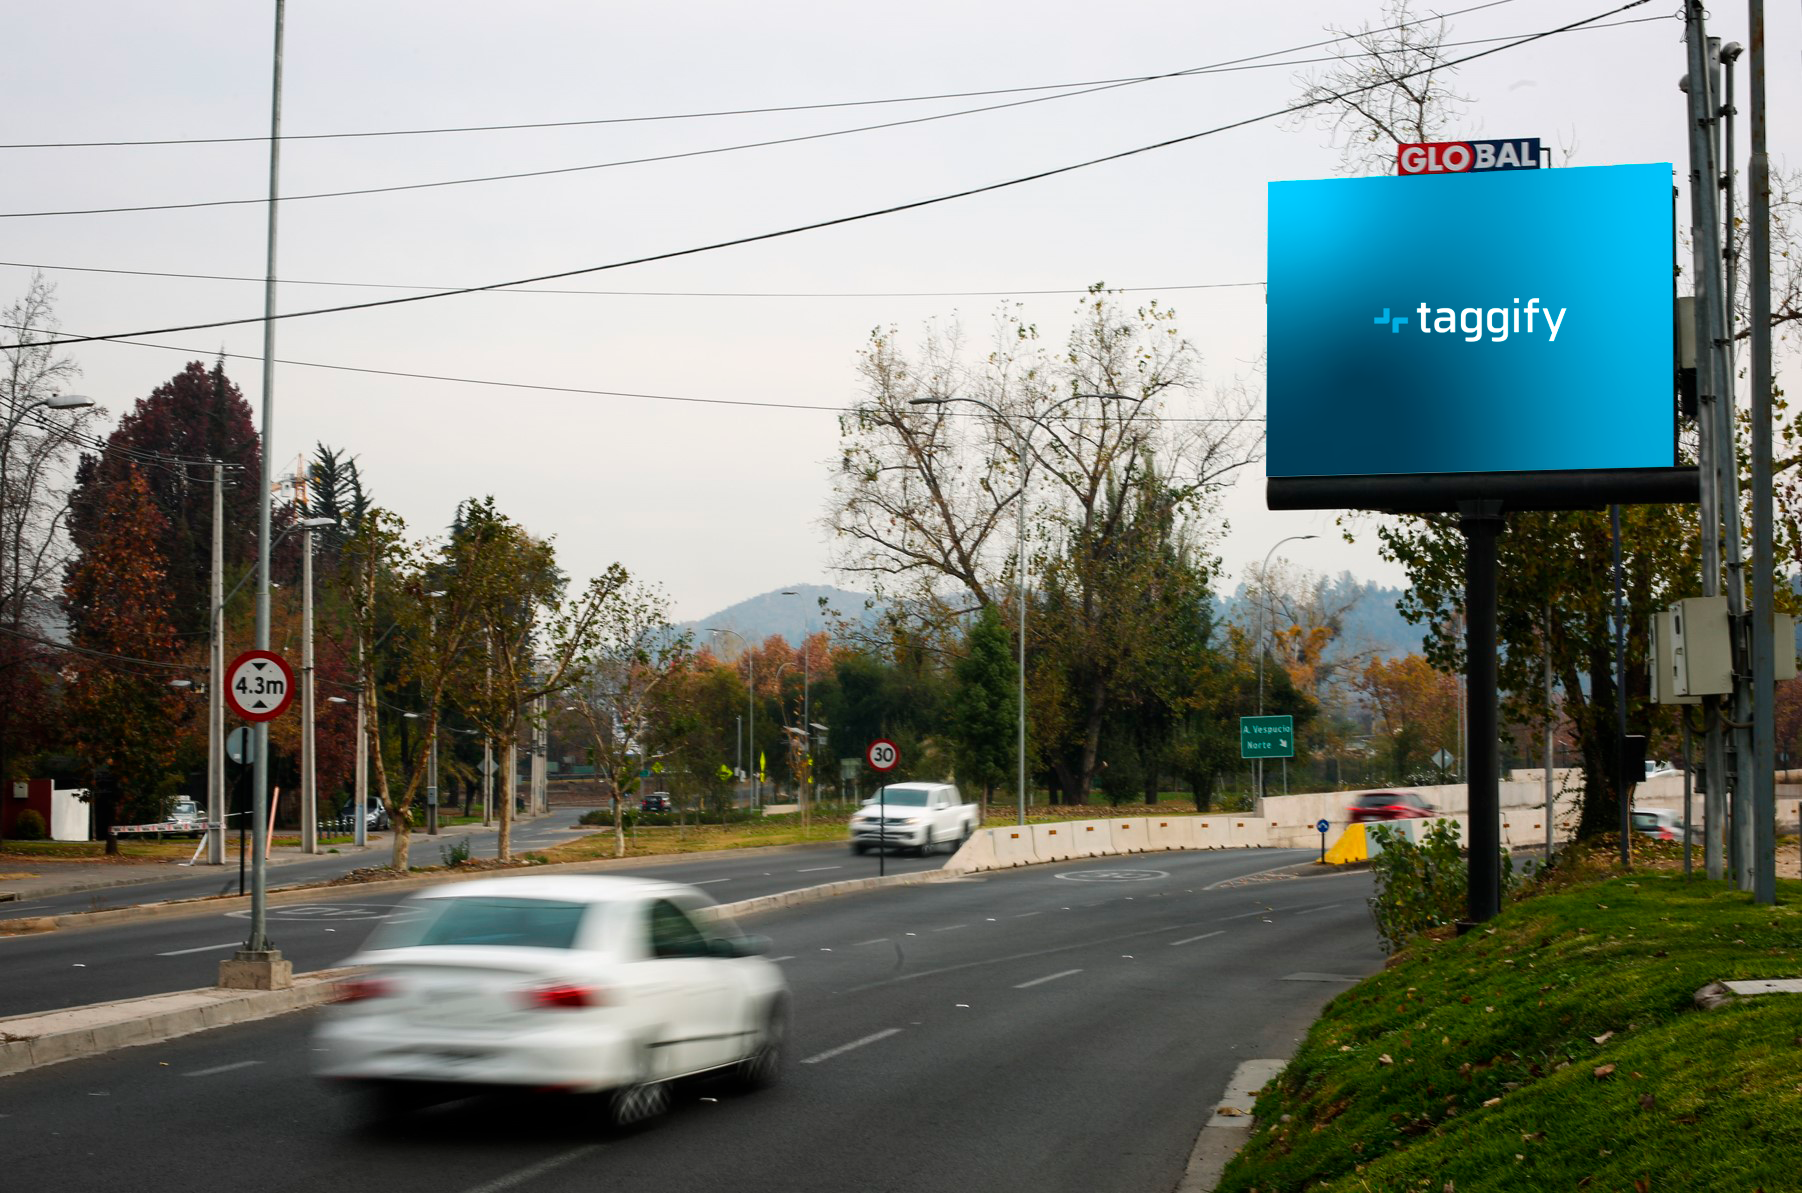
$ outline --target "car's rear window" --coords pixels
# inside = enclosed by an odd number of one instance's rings
[[[466,896],[425,899],[408,905],[402,915],[413,912],[419,914],[385,923],[368,945],[373,949],[439,946],[517,947],[565,949],[572,948],[588,905],[583,903],[514,897]]]

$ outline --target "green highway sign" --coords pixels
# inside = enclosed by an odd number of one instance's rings
[[[1240,717],[1241,759],[1274,758],[1293,758],[1295,753],[1294,746],[1293,717],[1288,715]]]

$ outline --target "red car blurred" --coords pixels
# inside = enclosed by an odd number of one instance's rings
[[[1409,792],[1374,792],[1358,795],[1349,809],[1349,823],[1355,823],[1431,817],[1438,815],[1437,809],[1417,794]]]

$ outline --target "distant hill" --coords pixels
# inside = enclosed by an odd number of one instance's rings
[[[1390,658],[1422,651],[1423,628],[1409,624],[1396,607],[1405,590],[1360,581],[1347,571],[1328,583],[1326,595],[1328,606],[1335,608],[1345,607],[1343,618],[1345,630],[1337,649],[1354,652],[1370,650],[1380,657]],[[1244,626],[1255,626],[1260,610],[1254,597],[1249,599],[1242,584],[1232,595],[1218,598],[1221,617]]]
[[[799,644],[807,634],[830,629],[832,620],[837,616],[863,622],[873,615],[864,609],[870,595],[818,584],[794,584],[749,598],[702,618],[679,624],[678,629],[693,630],[697,646],[708,641],[707,629],[715,627],[733,630],[751,642],[760,643],[770,636],[778,634],[791,644]],[[727,634],[718,645],[722,653],[735,655],[741,647]],[[831,617],[821,611],[820,598],[825,598]]]

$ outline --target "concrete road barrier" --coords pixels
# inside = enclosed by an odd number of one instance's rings
[[[1198,818],[1192,817],[1147,817],[1149,849],[1154,850],[1181,850],[1195,848],[1194,828]]]
[[[1073,834],[1072,841],[1074,856],[1086,858],[1091,857],[1115,856],[1118,852],[1114,844],[1108,821],[1102,820],[1072,822],[1067,828]]]
[[[996,858],[993,837],[994,829],[978,829],[971,834],[944,866],[945,870],[957,873],[966,873],[996,868]]]
[[[1115,854],[1120,855],[1143,852],[1149,848],[1147,818],[1129,818],[1111,821],[1111,833]]]
[[[1216,849],[1226,847],[1230,842],[1225,818],[1212,814],[1192,818],[1190,848],[1199,849]]]
[[[1073,845],[1074,836],[1070,831],[1069,822],[1030,825],[1035,854],[1040,862],[1067,860],[1076,855]]]
[[[991,833],[995,863],[1001,867],[1008,867],[1035,864],[1040,860],[1035,851],[1033,834],[1028,826],[1021,826],[1012,828],[997,828],[987,831]]]

